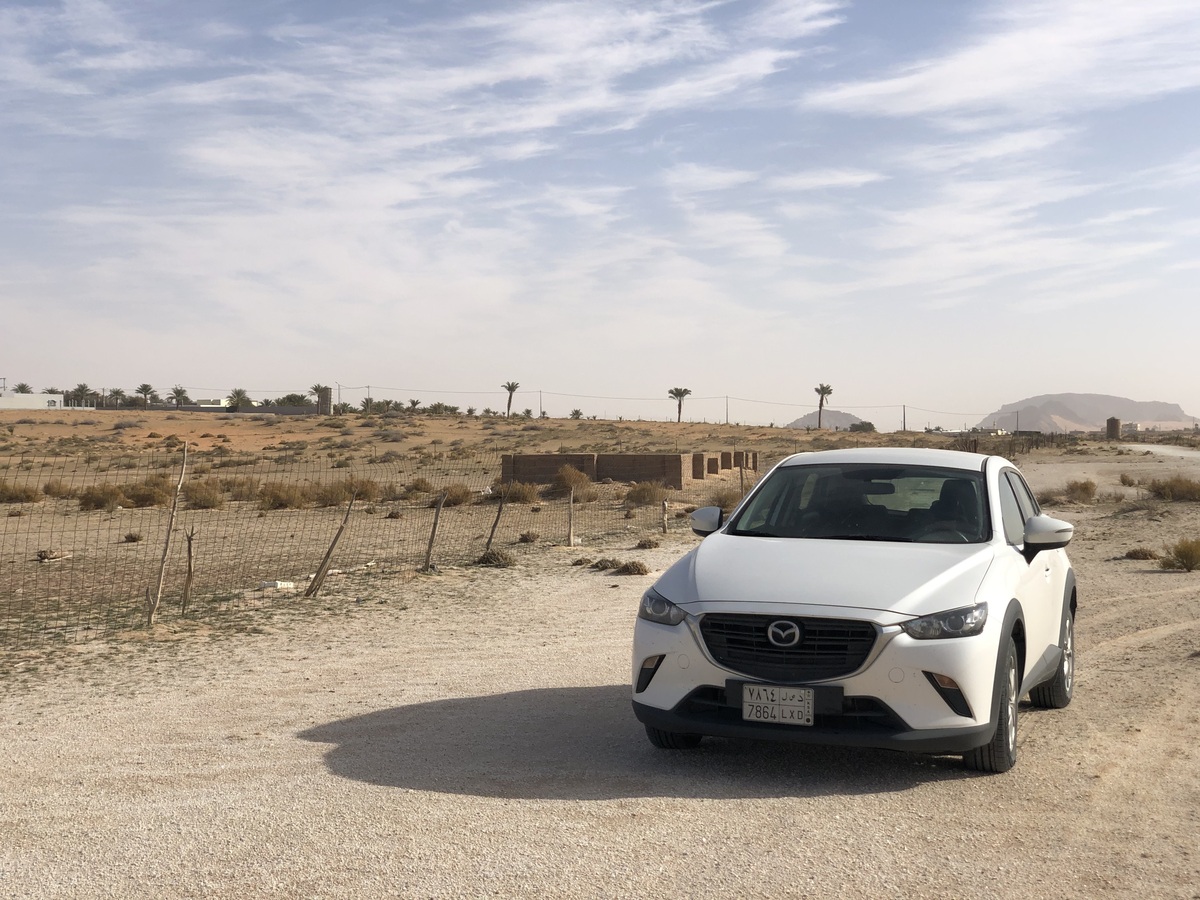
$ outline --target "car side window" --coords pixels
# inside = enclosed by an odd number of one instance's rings
[[[1011,484],[1006,477],[999,480],[1000,505],[1004,530],[1008,543],[1015,546],[1023,544],[1025,520]]]
[[[1028,486],[1020,474],[1013,470],[1009,470],[1005,473],[1012,486],[1023,516],[1026,522],[1033,516],[1039,514],[1040,509]]]

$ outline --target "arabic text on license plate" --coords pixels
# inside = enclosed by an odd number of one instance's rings
[[[813,708],[814,690],[810,688],[797,688],[773,685],[743,684],[742,708],[744,720],[749,721],[811,726],[813,722]]]

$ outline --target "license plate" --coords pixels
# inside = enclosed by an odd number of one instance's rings
[[[808,726],[813,725],[814,689],[755,684],[743,684],[742,689],[742,704],[743,720],[749,721]]]

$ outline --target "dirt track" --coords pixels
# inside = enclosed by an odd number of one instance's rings
[[[546,550],[519,569],[455,571],[357,595],[352,582],[333,586],[316,617],[288,608],[258,612],[243,629],[98,642],[7,662],[0,731],[8,762],[0,779],[0,893],[13,897],[490,896],[1200,897],[1200,574],[1161,572],[1151,563],[1119,559],[1127,549],[1200,534],[1200,512],[1191,504],[1118,516],[1109,502],[1052,510],[1078,526],[1070,552],[1080,580],[1079,681],[1075,702],[1065,711],[1021,710],[1019,767],[1003,777],[970,775],[955,759],[713,740],[687,755],[653,750],[628,708],[628,655],[634,610],[648,578],[617,578],[569,566],[580,552],[638,558],[661,572],[691,541],[646,552],[624,547]],[[1089,474],[1108,492],[1121,472],[1197,471],[1194,463],[1138,457],[1061,457],[1025,465],[1037,489]]]

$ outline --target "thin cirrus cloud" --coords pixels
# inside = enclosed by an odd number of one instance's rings
[[[804,100],[808,107],[889,116],[956,114],[998,114],[1011,119],[1038,118],[1124,103],[1130,99],[1190,90],[1200,86],[1200,59],[1194,50],[1200,43],[1200,26],[1192,0],[1148,0],[1134,4],[1110,4],[1100,7],[1085,0],[1058,0],[1049,3],[1024,1],[1001,6],[990,18],[988,33],[938,58],[908,65],[888,76],[841,83],[812,90]]]
[[[317,6],[276,9],[72,0],[0,9],[0,147],[10,163],[0,173],[0,286],[24,308],[70,313],[76,323],[155,330],[168,342],[218,330],[227,356],[254,362],[261,351],[251,336],[280,322],[296,347],[333,335],[332,371],[300,380],[383,381],[359,370],[420,329],[405,362],[490,385],[497,348],[519,345],[536,319],[545,343],[572,347],[554,361],[606,373],[607,384],[575,384],[584,393],[645,394],[633,379],[677,379],[669,359],[651,352],[659,330],[715,348],[736,333],[729,320],[771,321],[743,383],[692,390],[757,396],[795,378],[782,367],[797,344],[844,396],[879,366],[881,310],[914,311],[888,319],[886,339],[919,344],[920,313],[938,309],[977,325],[989,309],[1105,310],[1132,296],[1171,302],[1190,273],[1197,227],[1188,202],[1200,173],[1183,112],[1200,83],[1200,17],[1189,3],[1156,0],[1104,9],[1076,0],[981,2],[947,20],[936,1],[905,4],[906,29],[891,29],[893,9],[862,2],[779,0],[740,4],[701,0],[400,4],[350,0],[331,14]],[[811,340],[818,322],[852,330],[862,341]],[[1127,137],[1122,117],[1130,112],[1165,126]],[[554,389],[560,369],[506,376]],[[635,349],[636,364],[611,367],[610,347]],[[903,377],[941,386],[917,360]],[[655,337],[633,340],[630,322],[653,322]],[[263,363],[271,373],[302,365],[291,355]],[[28,365],[54,365],[50,349]]]

